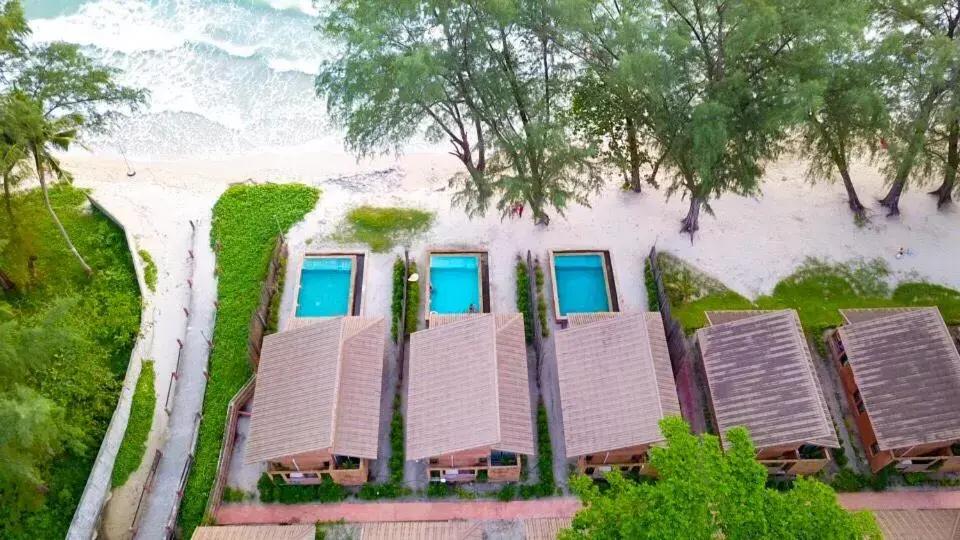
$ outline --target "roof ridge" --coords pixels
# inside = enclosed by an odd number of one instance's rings
[[[799,345],[806,360],[807,373],[810,377],[809,383],[813,385],[813,388],[818,396],[817,405],[821,410],[823,423],[822,428],[824,428],[825,433],[824,437],[838,447],[840,446],[836,433],[832,426],[831,416],[826,404],[825,397],[817,375],[812,356],[805,336],[802,329],[802,325],[798,313],[794,310],[790,310],[791,316],[795,325],[793,325],[794,335],[795,339],[799,340]]]
[[[357,334],[345,338],[347,321],[347,317],[340,317],[340,330],[338,348],[338,355],[336,363],[334,389],[329,448],[335,448],[337,441],[337,429],[339,425],[340,404],[341,396],[343,364],[345,357],[346,342]]]
[[[501,415],[502,411],[500,402],[501,400],[501,383],[499,374],[500,358],[497,341],[500,332],[497,327],[496,317],[491,314],[486,314],[492,316],[488,318],[479,317],[474,320],[489,320],[491,328],[493,352],[494,352],[494,361],[492,364],[494,387],[495,391],[494,396],[496,415],[495,414],[496,422],[497,444],[503,443],[503,437]]]
[[[709,325],[697,331],[719,327],[728,327],[737,326],[744,324],[748,321],[753,321],[760,318],[773,318],[779,316],[783,316],[784,313],[796,313],[796,310],[791,308],[782,308],[784,309],[766,310],[709,310],[712,312],[720,311],[731,312],[749,312],[755,314],[734,320]]]

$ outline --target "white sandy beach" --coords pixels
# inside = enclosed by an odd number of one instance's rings
[[[444,154],[417,154],[362,162],[342,153],[318,154],[270,153],[223,161],[132,163],[138,175],[128,179],[124,162],[102,157],[68,157],[64,164],[75,173],[77,185],[92,187],[97,195],[121,200],[139,209],[142,219],[152,223],[187,212],[204,219],[219,192],[232,182],[304,182],[324,190],[319,206],[292,233],[292,254],[302,250],[305,238],[311,238],[311,250],[327,246],[324,237],[334,229],[348,208],[361,204],[409,206],[437,211],[437,225],[410,249],[416,254],[427,246],[483,246],[490,250],[494,309],[513,308],[512,256],[528,249],[542,256],[550,248],[605,248],[611,251],[624,307],[637,310],[646,305],[642,289],[642,258],[653,245],[669,250],[717,276],[737,291],[752,297],[768,291],[808,256],[840,260],[881,257],[897,272],[960,288],[960,261],[955,248],[960,245],[960,212],[956,207],[937,213],[932,200],[922,189],[909,190],[903,197],[900,218],[889,219],[874,205],[871,224],[861,229],[855,226],[846,205],[841,184],[809,184],[803,179],[804,165],[796,161],[781,161],[768,168],[762,196],[756,199],[728,195],[713,203],[716,218],[704,214],[695,243],[677,231],[687,203],[648,188],[640,195],[620,191],[615,180],[588,207],[569,207],[566,217],[555,216],[549,228],[536,227],[529,218],[502,221],[495,213],[471,221],[459,208],[451,208],[445,188],[447,178],[459,170],[457,160]],[[884,191],[882,179],[873,167],[861,163],[853,171],[861,199],[868,203]],[[172,261],[165,256],[183,250],[166,245],[159,255],[161,269]],[[901,245],[914,253],[898,261],[894,254]]]

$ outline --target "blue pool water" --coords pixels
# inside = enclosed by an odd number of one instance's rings
[[[557,291],[559,302],[560,315],[565,316],[569,313],[581,313],[604,312],[611,310],[608,301],[603,255],[594,253],[578,255],[556,255],[554,259]]]
[[[430,311],[443,314],[466,313],[472,303],[479,312],[481,310],[480,297],[480,286],[479,255],[432,255],[430,259],[430,280],[431,292]]]
[[[296,315],[300,317],[317,317],[346,315],[350,313],[350,299],[352,286],[351,277],[353,258],[348,257],[338,258],[311,258],[307,257],[304,261],[300,279],[300,289],[298,295]]]

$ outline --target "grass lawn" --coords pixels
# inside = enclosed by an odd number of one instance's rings
[[[387,252],[399,243],[406,242],[427,231],[433,224],[435,216],[432,212],[406,208],[361,206],[349,211],[339,229],[332,237],[337,243],[361,243],[369,245],[374,252]]]
[[[130,414],[126,431],[117,455],[112,477],[112,488],[124,485],[131,474],[137,470],[142,462],[146,447],[147,438],[151,430],[156,401],[156,395],[154,387],[155,375],[153,362],[144,360],[133,397]]]
[[[141,249],[137,251],[144,263],[144,279],[147,286],[151,292],[155,292],[158,278],[158,272],[156,264],[151,255],[147,250]]]
[[[202,421],[192,470],[181,507],[180,522],[184,530],[184,537],[189,538],[201,521],[215,476],[228,404],[251,376],[247,344],[250,321],[258,303],[268,264],[278,233],[289,229],[313,209],[319,197],[319,191],[314,188],[296,184],[267,184],[258,186],[236,185],[225,191],[213,209],[211,244],[220,247],[217,256],[219,309],[214,332],[215,345],[209,363],[210,380],[205,391]]]
[[[674,314],[689,334],[707,324],[704,311],[748,309],[796,309],[806,332],[816,336],[829,328],[838,326],[843,322],[838,309],[849,308],[898,307],[909,306],[938,306],[948,324],[960,324],[960,292],[940,285],[921,282],[901,282],[894,288],[889,284],[891,273],[883,261],[879,260],[832,264],[810,258],[792,274],[777,283],[770,295],[761,296],[752,302],[728,288],[720,281],[668,253],[660,253],[658,261],[664,274],[664,287],[670,299]]]
[[[29,191],[15,196],[14,211],[19,228],[15,231],[6,211],[0,211],[0,266],[18,284],[19,292],[2,294],[1,300],[10,304],[16,318],[26,323],[36,320],[58,299],[71,299],[71,306],[64,322],[67,331],[79,339],[50,363],[28,376],[25,384],[66,409],[68,422],[83,432],[81,449],[70,449],[45,461],[40,477],[47,489],[44,503],[38,507],[18,508],[13,494],[0,492],[0,539],[64,538],[116,404],[139,324],[141,300],[134,273],[133,260],[122,231],[100,213],[88,207],[84,191],[64,185],[51,189],[51,201],[76,246],[94,270],[93,279],[87,277],[66,246],[45,208],[40,191]]]

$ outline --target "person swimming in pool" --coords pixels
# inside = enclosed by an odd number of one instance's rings
[[[476,313],[477,311],[475,305],[472,303],[471,302],[468,308],[468,313]]]

